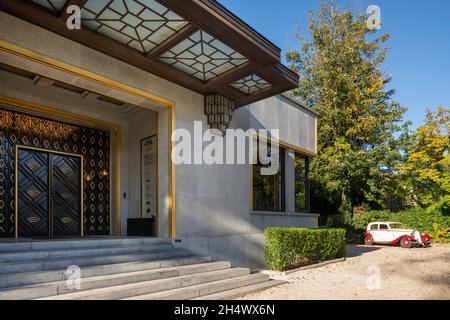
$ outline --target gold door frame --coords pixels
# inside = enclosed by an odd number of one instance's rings
[[[18,155],[19,149],[26,150],[37,151],[67,156],[76,157],[80,159],[81,168],[80,175],[80,190],[81,188],[80,205],[81,214],[80,221],[80,233],[81,237],[84,237],[84,165],[83,163],[84,159],[83,155],[52,150],[43,148],[39,148],[21,145],[16,145],[15,148],[15,238],[17,239],[19,236],[19,203],[18,198],[19,192],[18,188],[19,166],[19,159]]]
[[[9,106],[18,108],[9,108],[12,110],[17,110],[21,112],[30,112],[35,115],[59,121],[69,122],[76,125],[97,128],[109,131],[114,140],[110,138],[110,150],[113,151],[114,156],[110,160],[110,167],[113,168],[114,176],[114,183],[110,191],[111,205],[115,210],[110,210],[110,235],[120,234],[120,224],[119,227],[119,231],[117,231],[117,221],[120,221],[121,214],[120,201],[120,176],[121,172],[120,167],[121,137],[121,126],[106,121],[95,119],[85,116],[71,113],[50,107],[35,104],[30,102],[3,96],[0,95],[0,102],[8,105],[3,107]]]
[[[35,63],[85,79],[102,85],[109,88],[113,91],[121,92],[156,104],[166,109],[168,113],[167,142],[168,140],[168,155],[167,159],[168,165],[168,234],[169,238],[176,238],[176,166],[171,158],[171,154],[176,142],[171,139],[172,132],[176,129],[176,104],[171,100],[141,89],[131,86],[67,63],[61,61],[14,44],[4,40],[0,40],[0,51],[31,62]],[[120,126],[109,122],[75,114],[68,112],[5,96],[0,95],[0,102],[3,102],[28,109],[29,110],[49,112],[51,114],[56,115],[73,120],[99,125],[109,128],[115,136],[115,167],[114,169],[115,177],[114,218],[114,231],[111,227],[111,234],[120,235],[121,231],[121,202],[120,179],[120,160],[121,128]],[[159,134],[159,116],[161,111],[156,108],[151,108],[136,104],[132,104],[136,107],[146,110],[150,110],[158,113],[157,130]],[[30,71],[29,67],[20,67],[14,64],[10,65]],[[158,178],[159,176],[160,160],[158,156]],[[160,187],[158,181],[158,202],[160,201],[159,196],[159,191]],[[44,76],[54,80],[49,74]],[[7,60],[2,62],[8,64]]]

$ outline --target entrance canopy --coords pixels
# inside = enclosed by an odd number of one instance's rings
[[[204,95],[220,95],[234,101],[238,107],[278,94],[297,87],[298,75],[281,64],[281,50],[217,2],[212,0],[19,0],[15,1],[0,0],[0,9],[6,12],[99,51],[185,87]],[[72,4],[81,7],[81,30],[70,30],[66,23],[68,16],[67,10]]]

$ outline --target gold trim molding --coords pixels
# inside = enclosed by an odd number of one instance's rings
[[[169,220],[168,233],[170,238],[176,238],[176,207],[175,203],[176,187],[176,169],[175,165],[171,160],[171,154],[175,144],[171,139],[171,134],[176,127],[176,107],[174,102],[150,93],[116,81],[83,69],[29,50],[0,39],[0,51],[6,52],[21,58],[85,79],[142,99],[155,103],[168,109],[168,151],[169,191]],[[116,212],[118,212],[115,217],[115,235],[120,235],[120,221],[121,197],[120,188],[116,188],[115,205]],[[0,96],[0,101],[12,104],[16,103],[23,107],[27,107],[37,110],[50,109],[41,106],[7,97]],[[114,130],[116,134],[116,151],[116,169],[116,174],[120,167],[120,150],[117,149],[120,144],[120,127],[115,126]],[[64,117],[75,118],[86,118],[62,111],[56,111]],[[104,126],[106,122],[95,119],[88,119]],[[120,187],[120,175],[116,175],[116,182]],[[136,105],[135,106],[148,110],[149,108]],[[155,108],[155,112],[161,112]]]
[[[109,130],[114,137],[115,140],[114,159],[115,181],[114,186],[111,191],[115,193],[115,197],[110,197],[117,202],[113,202],[116,206],[114,211],[115,215],[114,217],[115,221],[114,227],[115,227],[114,233],[120,236],[120,223],[117,228],[117,221],[120,221],[121,212],[120,207],[120,198],[116,198],[120,195],[120,150],[121,145],[120,140],[121,134],[121,130],[120,126],[109,122],[75,114],[25,101],[0,95],[0,102],[8,105],[17,107],[21,110],[28,111],[36,111],[44,116],[52,118],[56,120],[64,120],[74,122],[80,125],[84,125],[92,127],[97,127]],[[17,239],[18,236],[18,229],[16,224],[15,233]],[[47,152],[56,153],[62,153],[57,151],[50,150]],[[33,147],[26,147],[31,149]],[[16,219],[17,217],[17,210],[16,212]],[[45,151],[43,148],[41,151]]]
[[[313,152],[309,150],[293,145],[285,141],[278,139],[278,144],[286,150],[290,149],[301,154],[305,156],[311,157],[315,157],[317,156],[317,152]],[[250,212],[254,212],[254,195],[253,188],[254,190],[253,180],[254,166],[253,164],[249,164],[250,180]],[[267,140],[265,141],[270,140],[270,137],[263,137],[256,132],[257,133],[252,136],[252,140],[257,138]],[[277,213],[286,213],[286,211],[282,211],[278,212],[277,210]],[[317,138],[316,140],[316,145],[315,147],[317,151]],[[317,124],[317,118],[315,123]]]

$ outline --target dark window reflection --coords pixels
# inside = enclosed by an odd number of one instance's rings
[[[280,157],[279,155],[280,163],[278,172],[274,175],[261,175],[261,168],[266,166],[260,163],[253,165],[253,209],[257,211],[284,211],[285,207],[284,172],[285,172],[284,168],[285,164],[284,149],[279,147]]]
[[[295,156],[295,196],[296,212],[310,212],[309,203],[309,183],[308,179],[309,173],[309,158],[303,155],[296,153]]]

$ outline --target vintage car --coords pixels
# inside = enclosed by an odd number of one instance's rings
[[[365,236],[364,241],[366,245],[379,244],[400,244],[402,248],[418,247],[416,246],[426,247],[430,245],[432,239],[429,235],[421,233],[419,231],[411,229],[405,229],[401,223],[395,222],[373,222],[369,223],[364,233]]]

